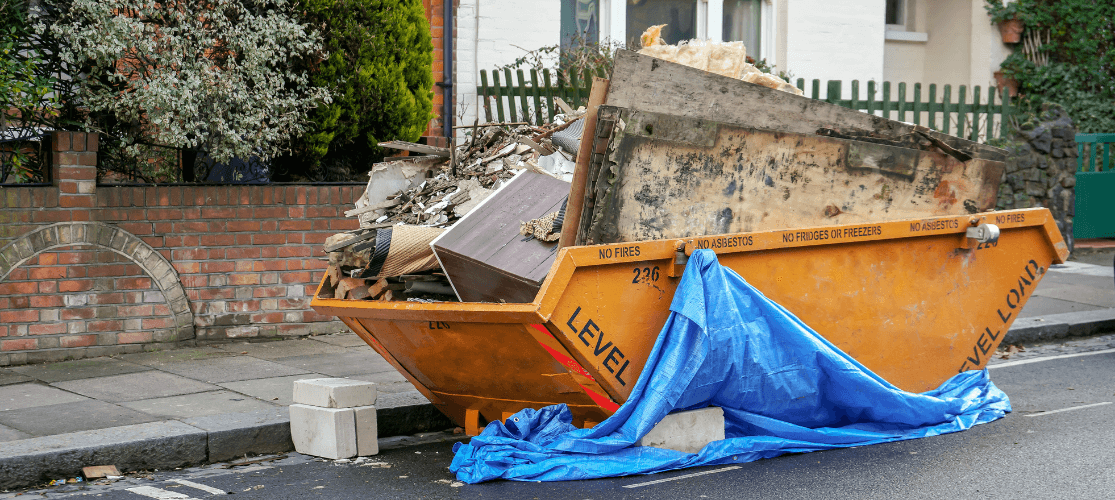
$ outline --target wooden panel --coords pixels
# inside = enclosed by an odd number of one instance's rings
[[[628,51],[617,51],[607,101],[608,105],[703,119],[755,128],[811,134],[822,128],[852,130],[876,134],[880,137],[896,139],[914,133],[914,126],[849,109],[833,104],[783,92]],[[999,161],[1005,160],[1006,152],[998,148],[972,142],[931,131],[939,140],[974,157]],[[897,109],[890,102],[887,109]]]
[[[973,159],[965,163],[943,153],[840,138],[760,130],[682,117],[602,106],[599,119],[601,127],[613,122],[613,135],[602,164],[590,174],[585,196],[581,243],[588,244],[627,242],[683,237],[975,213],[993,208],[1003,168],[1002,163]]]
[[[522,236],[519,232],[521,223],[559,210],[569,191],[569,183],[542,174],[526,171],[516,177],[433,242],[434,251],[451,281],[461,300],[468,302],[490,301],[530,302],[548,273],[557,251],[557,242],[548,243]]]

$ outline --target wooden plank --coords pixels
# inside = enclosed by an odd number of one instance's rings
[[[513,81],[511,72],[509,68],[505,68],[503,73],[505,82],[504,93],[507,97],[508,108],[510,121],[519,121],[517,113],[515,100],[514,97],[515,95],[513,87]]]
[[[936,115],[940,108],[939,104],[936,99],[937,95],[937,89],[936,84],[930,84],[929,88],[928,103],[928,127],[936,130]]]
[[[482,88],[482,101],[485,114],[485,121],[492,122],[492,113],[490,100],[491,98],[491,89],[488,83],[487,70],[480,70],[480,76]]]
[[[827,102],[839,105],[842,96],[841,89],[841,81],[837,80],[829,80],[827,85],[826,94],[826,100]]]
[[[519,174],[456,224],[432,242],[431,246],[460,299],[467,302],[498,302],[519,303],[532,302],[548,273],[556,256],[557,244],[524,238],[519,232],[521,222],[544,216],[559,210],[569,190],[569,184],[547,175],[527,171]]]
[[[820,129],[855,130],[897,139],[914,133],[914,126],[796,95],[768,88],[621,49],[616,56],[607,102],[612,105],[654,112],[669,113],[758,128],[810,134],[815,134]],[[956,149],[966,151],[974,157],[1002,161],[1007,153],[1001,149],[935,133],[945,143]]]
[[[906,99],[906,83],[901,81],[898,85],[898,103],[897,101],[898,121],[907,122],[906,114],[908,109]]]
[[[531,122],[529,101],[527,97],[525,77],[522,69],[517,69],[516,73],[518,84],[517,91],[519,99],[519,104],[523,119],[522,121]]]
[[[943,87],[942,104],[942,127],[941,131],[947,135],[949,132],[952,120],[951,115],[953,111],[953,105],[951,101],[951,85],[947,84]]]
[[[579,241],[591,244],[630,242],[794,228],[966,214],[993,209],[1004,166],[1001,162],[975,159],[966,162],[932,148],[914,149],[842,138],[755,129],[691,118],[602,106],[599,119],[626,123],[609,142],[591,208],[585,205]],[[732,168],[742,164],[759,165],[763,168]]]
[[[850,109],[857,110],[861,107],[859,99],[859,80],[853,80],[851,83],[851,98]]]
[[[1002,137],[999,135],[992,135],[995,130],[996,130],[994,118],[997,115],[996,110],[995,99],[997,91],[996,87],[990,85],[988,94],[987,113],[987,130],[986,139],[989,140],[995,137]],[[1001,126],[999,129],[1001,134]]]
[[[548,115],[551,120],[556,115],[554,99],[557,91],[552,85],[550,70],[547,68],[543,68],[543,79],[546,90],[546,96],[547,102],[546,107],[549,114]]]
[[[546,116],[542,104],[538,78],[537,69],[533,68],[530,71],[530,78],[534,103],[534,107],[536,114],[536,119],[535,124],[540,126],[551,121],[552,116]]]
[[[812,79],[812,90],[811,95],[812,99],[816,100],[820,100],[820,79]]]
[[[378,146],[386,148],[410,151],[421,153],[427,155],[432,155],[446,157],[450,157],[450,149],[413,143],[402,141],[388,141],[379,143]]]
[[[923,111],[921,100],[921,83],[914,83],[914,90],[913,103],[914,117],[913,122],[916,126],[921,124],[921,115]]]
[[[576,165],[571,183],[564,222],[558,248],[573,245],[576,241],[582,213],[589,165],[592,153],[594,136],[596,131],[598,111],[599,106],[603,104],[608,93],[609,80],[601,78],[594,78],[586,110],[585,121],[581,141],[576,160]]]
[[[1010,117],[1012,116],[1013,112],[1011,104],[1011,97],[1008,89],[1004,88],[1001,95],[1002,99],[1001,121],[1002,123],[1001,131],[1002,137],[1007,137],[1011,132],[1011,126]]]
[[[959,85],[958,96],[957,119],[958,123],[957,128],[957,136],[964,137],[966,129],[969,108],[966,101],[967,95],[967,85]]]
[[[867,103],[866,112],[873,116],[877,108],[876,103],[875,97],[876,91],[876,81],[869,81],[867,87]]]
[[[892,103],[890,98],[891,92],[890,93],[891,82],[884,81],[882,85],[882,116],[887,119],[890,119],[892,106]]]
[[[579,90],[580,86],[579,80],[579,76],[575,68],[571,68],[569,71],[569,89],[567,89],[567,98],[574,108],[575,109],[581,105],[580,94]]]
[[[978,141],[980,134],[980,124],[981,90],[980,86],[975,86],[973,89],[971,132],[968,139],[972,141]]]
[[[498,71],[493,71],[492,74],[497,113],[497,118],[499,122],[505,122],[505,118],[502,94],[502,90],[500,82],[500,76]]]

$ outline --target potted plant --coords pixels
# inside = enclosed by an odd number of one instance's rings
[[[1002,0],[987,0],[985,8],[990,16],[992,23],[998,24],[1001,36],[1004,43],[1016,43],[1020,42],[1024,25],[1019,13],[1017,1],[1004,5]]]

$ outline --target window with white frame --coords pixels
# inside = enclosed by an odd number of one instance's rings
[[[774,5],[777,0],[562,0],[562,20],[563,46],[572,34],[577,32],[591,35],[582,38],[589,41],[624,41],[631,48],[639,48],[639,37],[650,26],[666,24],[661,36],[668,43],[673,44],[690,39],[707,39],[717,41],[743,41],[749,56],[774,62]],[[599,20],[598,30],[586,29],[583,21]]]

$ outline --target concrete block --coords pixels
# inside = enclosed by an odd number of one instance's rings
[[[289,407],[291,436],[295,449],[299,453],[331,459],[350,458],[357,455],[357,445],[355,416],[352,408],[324,408],[299,404],[294,404]]]
[[[353,408],[355,420],[357,441],[357,454],[360,456],[369,456],[378,454],[379,450],[378,441],[378,426],[376,408],[375,406],[365,406],[361,407]]]
[[[377,396],[375,384],[370,382],[337,378],[320,378],[294,381],[293,397],[294,403],[327,408],[349,408],[374,405]]]
[[[701,409],[672,413],[668,415],[635,444],[639,446],[646,446],[673,450],[689,453],[697,453],[706,445],[712,442],[725,439],[725,422],[722,407],[710,407]]]

